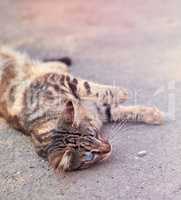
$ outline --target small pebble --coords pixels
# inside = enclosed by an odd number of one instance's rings
[[[147,155],[147,151],[143,150],[141,152],[140,150],[137,154],[137,156],[142,157],[146,156]]]

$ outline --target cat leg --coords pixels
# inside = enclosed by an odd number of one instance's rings
[[[128,93],[126,89],[119,87],[107,85],[104,85],[88,81],[87,80],[77,79],[73,77],[69,77],[68,80],[70,83],[71,89],[75,91],[72,92],[77,95],[80,99],[88,99],[104,104],[110,104],[108,105],[114,104],[118,104],[123,102],[128,99]]]
[[[162,124],[164,120],[164,114],[158,109],[153,107],[139,106],[124,106],[120,105],[116,106],[114,105],[110,106],[108,105],[104,107],[104,111],[105,112],[101,111],[101,115],[103,116],[104,122],[119,122],[124,121],[133,122],[137,122],[149,124],[158,125]]]

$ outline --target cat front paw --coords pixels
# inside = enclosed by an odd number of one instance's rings
[[[154,107],[148,107],[147,109],[146,107],[143,113],[143,121],[148,124],[159,125],[163,124],[164,120],[164,113],[159,110],[158,108]]]

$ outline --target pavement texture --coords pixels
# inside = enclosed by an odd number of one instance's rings
[[[70,56],[73,60],[72,72],[76,75],[102,83],[120,85],[128,88],[130,96],[127,104],[141,104],[157,106],[170,117],[163,126],[152,126],[129,124],[110,125],[105,127],[106,134],[113,146],[112,156],[107,161],[86,170],[63,174],[59,177],[48,167],[48,163],[39,158],[34,151],[30,139],[18,132],[11,129],[5,124],[1,122],[0,131],[0,199],[5,200],[59,200],[70,200],[74,199],[89,200],[181,200],[181,100],[181,53],[181,0],[175,0],[126,0],[115,0],[109,1],[103,0],[95,1],[71,0],[67,1],[59,0],[50,1],[46,0],[0,0],[0,44],[7,44],[29,53],[32,57],[40,59],[53,56]],[[146,151],[139,154],[140,151]]]

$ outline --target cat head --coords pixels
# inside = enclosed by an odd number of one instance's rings
[[[60,149],[58,148],[50,153],[49,156],[49,161],[55,170],[56,169],[66,171],[70,171],[74,170],[83,169],[87,168],[100,161],[102,161],[108,158],[110,154],[111,150],[111,148],[110,144],[106,141],[93,137],[83,136],[79,138],[80,137],[74,136],[68,136],[70,137],[66,139],[67,145],[65,145],[64,149]]]
[[[100,161],[102,161],[109,157],[111,150],[111,146],[107,140],[102,137],[101,130],[101,122],[98,111],[95,105],[87,101],[85,101],[78,105],[74,105],[71,101],[66,104],[66,110],[64,116],[64,120],[63,124],[61,120],[61,122],[57,130],[56,129],[52,138],[53,140],[51,148],[49,148],[49,161],[54,168],[59,170],[68,171],[87,168]]]

